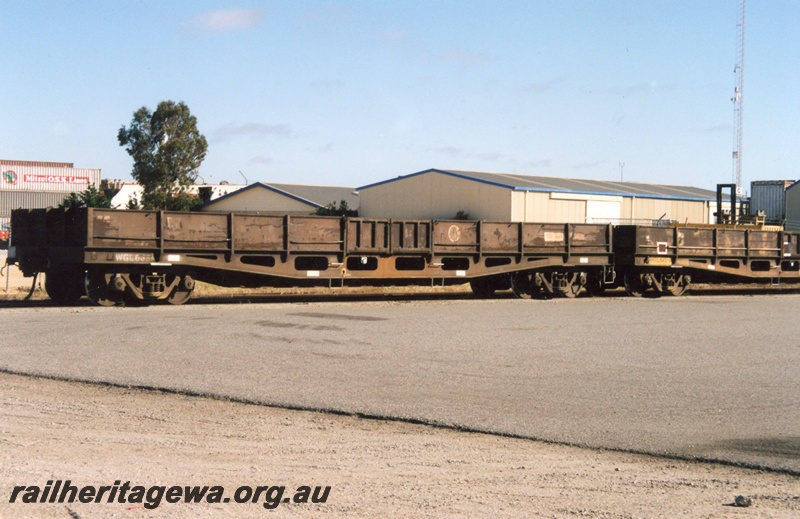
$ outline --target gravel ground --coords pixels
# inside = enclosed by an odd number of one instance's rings
[[[362,419],[349,416],[294,411],[165,393],[0,374],[0,517],[102,518],[106,517],[260,517],[269,514],[280,517],[582,517],[605,518],[651,517],[800,517],[800,477],[713,464],[688,462],[616,452],[592,450],[405,423]],[[130,482],[130,486],[221,485],[229,497],[241,486],[286,486],[284,496],[292,496],[300,485],[331,487],[325,503],[281,503],[271,512],[264,507],[266,496],[255,503],[162,503],[152,510],[137,502],[50,504],[8,503],[15,485],[40,485],[60,479],[81,486]],[[749,508],[732,506],[737,495],[751,499]]]

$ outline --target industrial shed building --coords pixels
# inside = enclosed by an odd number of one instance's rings
[[[310,214],[319,208],[334,204],[338,206],[341,201],[345,201],[349,209],[359,210],[359,196],[352,187],[340,187],[263,183],[258,182],[207,203],[199,207],[199,211],[240,212],[252,212],[282,214]]]
[[[100,187],[101,169],[74,168],[74,163],[9,160],[0,160],[0,242],[8,241],[10,226],[10,216],[12,210],[20,208],[32,209],[58,206],[70,192],[82,192],[91,186]]]
[[[471,219],[523,222],[608,223],[650,223],[656,221],[674,221],[696,223],[712,223],[716,204],[716,192],[692,187],[623,182],[587,180],[434,169],[424,171],[358,188],[360,199],[360,215],[364,217],[452,219],[460,210],[467,213]]]
[[[107,180],[103,180],[101,185],[106,192],[113,192],[114,194],[111,200],[111,207],[115,209],[128,209],[131,202],[135,202],[139,203],[142,199],[143,189],[139,184],[133,181],[127,181],[112,179]],[[220,184],[195,184],[188,187],[187,192],[191,195],[197,196],[211,201],[244,188],[246,185],[237,185],[226,183]]]

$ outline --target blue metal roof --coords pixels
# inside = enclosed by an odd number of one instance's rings
[[[697,201],[716,200],[716,192],[695,187],[629,182],[563,178],[453,170],[432,169],[430,169],[357,188],[359,191],[425,174],[436,173],[518,191],[551,192],[590,195],[616,196]]]

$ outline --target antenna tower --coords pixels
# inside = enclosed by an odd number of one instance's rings
[[[743,82],[744,60],[745,36],[745,0],[741,0],[739,18],[739,22],[737,28],[737,60],[734,71],[736,80],[735,91],[732,99],[734,107],[734,128],[733,175],[737,190],[741,194],[742,184],[742,167],[741,163],[742,153],[743,111]]]

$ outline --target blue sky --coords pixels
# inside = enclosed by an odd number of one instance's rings
[[[620,161],[625,180],[709,187],[732,180],[734,137],[733,97],[739,0],[586,0],[472,1],[468,0],[318,1],[32,1],[4,0],[0,5],[3,26],[0,93],[0,158],[73,162],[77,167],[102,168],[104,178],[130,178],[131,159],[115,139],[119,128],[130,123],[134,110],[168,99],[187,102],[210,146],[199,175],[208,182],[275,182],[360,186],[429,168],[455,169],[609,180],[620,179]],[[752,0],[747,4],[743,110],[743,179],[746,186],[753,180],[800,179],[800,104],[796,90],[800,81],[800,2],[793,0]]]

